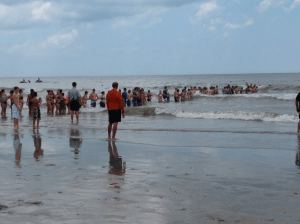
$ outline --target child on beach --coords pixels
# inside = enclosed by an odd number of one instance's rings
[[[150,102],[151,102],[152,98],[153,95],[151,94],[150,90],[148,90],[147,97],[147,101]]]
[[[131,105],[131,97],[132,99],[131,94],[131,90],[128,90],[127,99],[127,107],[130,107]]]
[[[162,103],[162,93],[160,89],[158,96],[158,99],[159,103]]]
[[[127,97],[127,90],[128,89],[124,88],[124,92],[122,93],[123,103],[124,107],[126,107],[128,98]]]
[[[39,99],[37,99],[37,94],[35,91],[32,96],[33,97],[30,102],[32,102],[33,112],[33,129],[35,129],[35,128],[39,129],[39,121],[41,120],[40,111],[41,101],[42,103],[41,98]],[[35,121],[37,121],[37,127],[35,127]]]

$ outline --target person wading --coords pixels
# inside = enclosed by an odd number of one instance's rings
[[[72,85],[73,87],[70,91],[69,89],[68,95],[70,100],[70,104],[71,120],[72,124],[73,122],[74,111],[75,111],[77,122],[78,124],[79,120],[79,110],[81,106],[80,102],[81,98],[81,96],[79,92],[76,87],[77,86],[76,82],[73,82]]]
[[[121,94],[117,89],[118,89],[118,83],[116,82],[115,81],[112,85],[113,89],[108,92],[106,97],[106,101],[107,105],[109,118],[108,133],[108,139],[114,140],[118,140],[115,138],[116,134],[118,125],[118,122],[121,122],[121,109],[123,118],[125,118],[125,113],[122,95]],[[113,129],[113,134],[111,139],[111,132]]]

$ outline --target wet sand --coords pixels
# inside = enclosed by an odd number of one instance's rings
[[[0,215],[1,223],[299,223],[300,186],[300,169],[294,164],[298,141],[295,135],[258,134],[246,134],[247,140],[243,140],[243,135],[206,132],[197,133],[187,132],[184,136],[166,132],[120,131],[117,136],[121,139],[114,144],[104,140],[105,130],[79,131],[75,124],[71,129],[57,130],[41,130],[38,134],[24,128],[17,134],[3,132],[0,136],[0,196],[0,204],[7,207],[0,207]],[[126,135],[136,134],[139,139],[136,143],[126,142]],[[13,142],[18,136],[22,145],[21,150],[14,151]],[[57,137],[46,137],[55,132]]]

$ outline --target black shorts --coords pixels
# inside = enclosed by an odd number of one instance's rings
[[[108,111],[109,117],[109,122],[110,124],[118,122],[121,122],[121,109],[116,109],[118,110],[110,110]]]
[[[104,102],[100,102],[100,107],[106,108],[105,107],[105,103]]]
[[[179,102],[179,101],[175,96],[174,98],[175,102]]]
[[[71,100],[70,105],[70,110],[73,111],[79,111],[80,106],[81,108],[79,101],[80,100]]]
[[[34,104],[31,102],[29,102],[28,105],[31,106]]]

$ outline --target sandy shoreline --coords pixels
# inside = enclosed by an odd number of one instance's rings
[[[16,166],[13,145],[14,136],[9,134],[1,135],[1,157],[0,161],[1,171],[1,199],[0,204],[8,207],[1,210],[0,217],[3,223],[163,223],[298,223],[300,219],[298,213],[300,192],[298,187],[300,182],[299,176],[300,171],[295,164],[295,158],[296,150],[288,150],[228,147],[224,148],[216,147],[182,147],[135,144],[120,141],[110,147],[109,142],[93,138],[86,138],[79,135],[75,131],[71,137],[64,134],[59,138],[50,138],[40,134],[42,148],[45,152],[37,161],[34,157],[34,138],[27,132],[20,136],[20,141],[23,145],[20,164]],[[121,156],[121,160],[114,160],[120,162],[116,167],[111,166],[113,161],[109,156],[113,154]],[[72,147],[77,144],[82,140],[78,151]],[[228,146],[235,144],[229,142]],[[208,138],[211,133],[207,133]]]

